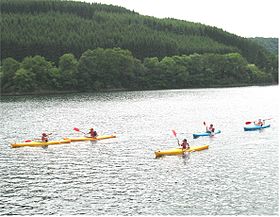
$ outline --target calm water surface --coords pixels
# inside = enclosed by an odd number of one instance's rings
[[[278,115],[279,107],[277,94],[279,90],[278,86],[260,87],[175,90],[95,93],[45,96],[1,97],[0,153],[0,215],[53,215],[64,215],[207,215],[278,215],[278,192],[279,171],[278,150],[279,145],[278,134],[279,130]],[[10,148],[11,143],[39,137],[43,131],[53,132],[52,140],[70,136],[81,136],[83,134],[73,131],[74,126],[87,132],[90,127],[94,127],[100,134],[109,134],[116,132],[118,138],[95,142],[80,142],[62,145],[50,146],[46,149],[26,147],[15,149]],[[192,146],[206,144],[210,145],[208,150],[192,153],[185,156],[168,156],[156,159],[153,151],[177,147],[176,140],[172,134],[171,129],[176,130],[179,139],[187,138]],[[271,127],[262,131],[244,132],[243,128],[245,121],[252,121],[258,118],[271,118]],[[216,128],[223,132],[214,138],[206,137],[192,140],[192,133],[203,131],[203,121],[214,123]]]

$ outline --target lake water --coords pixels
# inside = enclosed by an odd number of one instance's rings
[[[170,90],[150,91],[88,93],[62,95],[1,97],[0,152],[0,215],[84,215],[257,215],[277,215],[279,207],[279,171],[279,122],[278,86],[260,87]],[[52,139],[73,136],[82,136],[83,134],[73,130],[74,126],[85,132],[93,126],[100,134],[111,134],[116,131],[117,138],[95,142],[80,142],[62,145],[50,146],[46,149],[27,147],[12,149],[9,144],[39,137],[43,131],[52,132]],[[184,156],[168,156],[156,159],[153,151],[179,147],[172,133],[173,128],[180,140],[187,138],[191,146],[209,144],[209,149]],[[259,131],[245,132],[243,128],[246,121],[253,121],[259,118],[274,118],[268,121],[272,127]],[[191,135],[204,130],[203,121],[214,124],[215,128],[223,131],[214,138],[205,137],[194,140]]]

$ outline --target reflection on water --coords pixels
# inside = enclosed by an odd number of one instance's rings
[[[278,211],[278,131],[278,103],[275,93],[279,88],[275,86],[268,87],[254,87],[178,90],[89,93],[45,96],[21,96],[1,98],[0,157],[0,214],[5,215],[11,214],[28,215],[49,215],[53,214],[60,215],[228,215],[276,215]],[[84,136],[72,129],[75,127],[87,132],[92,126],[101,135],[116,132],[117,138],[94,142],[79,142],[42,148],[33,148],[29,147],[14,149],[9,148],[10,143],[39,137],[43,131],[52,132],[52,139]],[[155,159],[154,151],[178,147],[176,139],[172,134],[171,129],[176,130],[179,140],[187,138],[191,146],[209,144],[209,149],[178,156],[168,156]],[[244,132],[243,127],[246,121],[251,121],[260,118],[272,118],[270,128],[260,131]],[[192,140],[192,133],[204,131],[203,121],[211,123],[223,132],[212,138],[205,137]]]
[[[182,157],[184,165],[186,165],[190,159],[190,154],[191,153],[187,152],[183,154]]]

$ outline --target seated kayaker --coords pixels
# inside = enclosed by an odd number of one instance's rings
[[[257,122],[255,120],[254,124],[258,126],[263,126],[264,124],[264,120],[263,122],[260,118]]]
[[[89,133],[87,133],[91,136],[89,137],[95,138],[97,136],[97,132],[92,128],[91,128]]]
[[[211,136],[214,136],[215,134],[215,128],[213,126],[210,133]]]
[[[48,135],[46,133],[42,133],[42,137],[41,138],[42,142],[48,142]]]
[[[184,149],[189,149],[190,147],[188,141],[187,143],[187,139],[184,139],[181,144],[183,150]]]
[[[206,132],[209,133],[214,133],[215,129],[213,125],[214,124],[210,124],[209,128],[204,121],[203,123],[206,127]]]

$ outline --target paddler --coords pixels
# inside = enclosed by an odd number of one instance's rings
[[[206,127],[206,132],[208,133],[212,133],[210,134],[214,133],[215,129],[213,125],[214,124],[210,124],[209,128],[204,121],[203,123]]]
[[[48,139],[48,137],[49,135],[45,133],[42,133],[42,137],[41,138],[42,142],[48,142],[49,137]]]
[[[264,124],[264,120],[263,122],[260,118],[258,121],[259,122],[254,122],[255,125],[259,126],[263,126]]]
[[[97,132],[92,128],[90,128],[90,130],[88,134],[93,138],[95,138],[97,136]]]
[[[188,141],[187,143],[187,139],[184,139],[181,144],[180,147],[181,145],[182,149],[189,149],[190,147]]]

